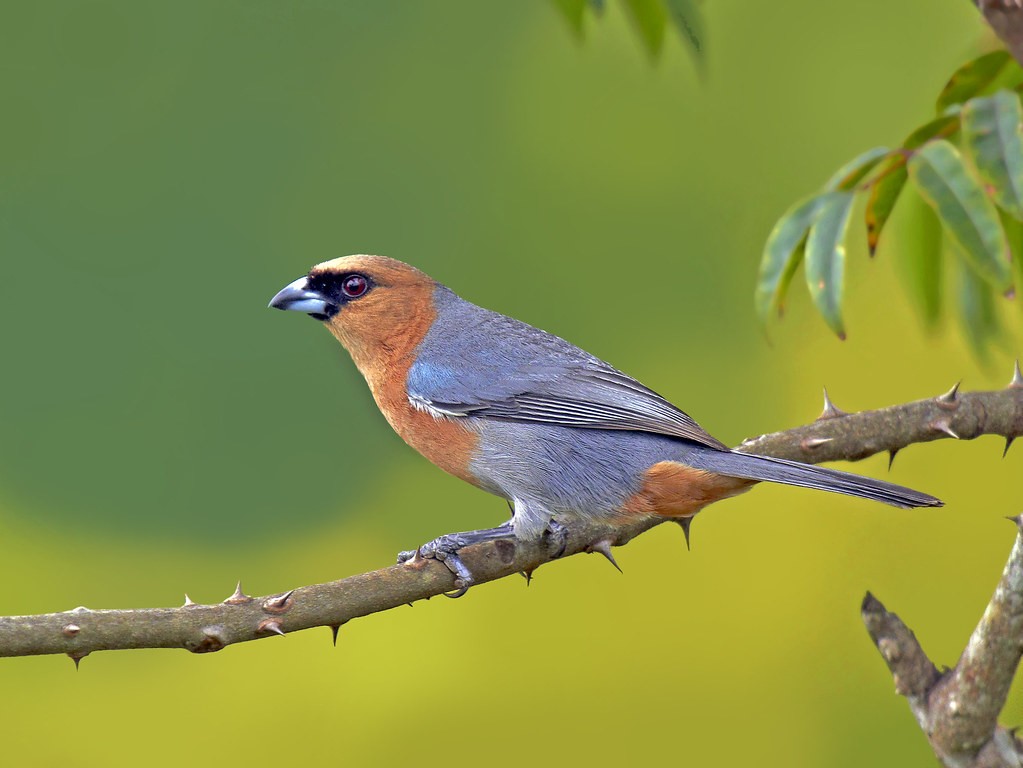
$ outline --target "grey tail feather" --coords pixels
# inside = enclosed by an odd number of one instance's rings
[[[932,507],[943,506],[943,502],[936,497],[898,485],[851,473],[789,460],[730,451],[726,452],[701,447],[686,457],[685,463],[696,468],[730,476],[761,481],[768,481],[838,493],[877,501],[901,508]]]

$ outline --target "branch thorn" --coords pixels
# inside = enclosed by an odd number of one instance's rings
[[[947,392],[935,398],[936,402],[941,406],[948,408],[954,408],[958,406],[958,391],[961,384],[961,379]]]
[[[329,625],[332,632],[332,636],[333,646],[336,647],[338,635],[341,624],[334,625]]]
[[[603,555],[621,574],[622,570],[613,556],[611,549],[612,539],[606,538],[593,543],[587,546],[586,551],[592,553],[598,553]]]
[[[72,659],[75,665],[76,671],[79,671],[80,661],[89,654],[88,650],[84,652],[71,652],[67,653],[67,656]]]
[[[284,636],[285,634],[279,621],[275,619],[264,619],[257,626],[257,633],[272,633]]]
[[[950,420],[946,417],[930,422],[928,426],[937,431],[942,432],[957,440],[961,438],[951,427]]]
[[[184,602],[182,607],[192,607],[197,605],[190,597],[186,592]]]
[[[684,535],[687,551],[691,551],[690,540],[690,531],[692,522],[695,515],[687,517],[681,518],[675,521],[682,530]]]
[[[825,387],[823,391],[824,405],[821,415],[817,419],[818,421],[847,416],[848,413],[836,407],[830,398],[827,390]]]
[[[534,569],[524,570],[519,573],[524,577],[526,581],[527,587],[531,584],[532,576],[533,578]]]
[[[223,601],[224,604],[237,605],[248,603],[253,599],[245,594],[242,590],[240,581],[239,581],[232,595],[227,598]]]
[[[288,592],[273,598],[268,599],[264,602],[263,607],[264,611],[271,613],[283,613],[291,607],[289,602],[295,590],[289,590]]]
[[[1007,436],[1002,458],[1004,459],[1016,436],[1012,435],[1013,436]]]
[[[888,452],[889,456],[888,469],[890,473],[892,466],[897,454],[899,449],[890,449]]]
[[[1010,388],[1023,388],[1023,373],[1021,370],[1018,358],[1015,362],[1012,378],[1008,386]]]
[[[834,439],[830,437],[809,437],[803,439],[800,444],[800,447],[804,450],[809,450],[820,446],[832,441]]]

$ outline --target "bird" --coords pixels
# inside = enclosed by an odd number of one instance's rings
[[[455,576],[455,596],[466,593],[474,578],[457,553],[470,544],[501,539],[534,541],[549,533],[562,539],[577,521],[598,521],[611,527],[640,517],[679,521],[687,535],[691,518],[710,503],[740,494],[762,481],[823,490],[907,508],[942,506],[939,498],[898,485],[829,468],[732,450],[697,424],[689,415],[632,377],[560,337],[468,301],[410,264],[380,255],[350,255],[322,262],[278,292],[269,307],[304,313],[322,323],[350,354],[384,417],[403,440],[439,468],[483,490],[507,500],[513,517],[498,527],[445,535],[398,556],[401,563],[420,555],[441,560]]]

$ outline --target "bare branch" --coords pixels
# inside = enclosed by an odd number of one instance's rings
[[[881,452],[893,454],[910,445],[948,438],[967,440],[984,435],[1000,435],[1010,442],[1023,432],[1023,382],[1017,382],[1015,375],[1007,388],[997,391],[960,393],[957,386],[943,395],[898,406],[849,414],[838,411],[825,394],[825,408],[818,420],[808,425],[744,441],[738,450],[811,463],[839,460],[859,460]]]
[[[1019,0],[974,0],[975,4],[981,12],[989,25],[1006,46],[1014,58],[1023,66],[1023,2]]]
[[[78,660],[92,651],[135,648],[183,648],[196,652],[216,651],[230,644],[321,626],[336,628],[349,620],[442,594],[454,587],[454,577],[443,564],[423,559],[323,584],[300,587],[282,595],[251,598],[237,590],[221,604],[197,605],[188,600],[182,607],[132,610],[92,610],[81,607],[67,612],[30,616],[0,617],[0,656],[66,653]],[[880,451],[895,451],[910,444],[949,437],[951,432],[965,440],[983,434],[998,434],[1008,438],[1023,433],[1023,379],[1015,378],[1006,390],[960,394],[956,391],[936,398],[862,413],[841,415],[834,407],[812,424],[746,441],[738,450],[812,462],[840,459],[858,459]],[[479,584],[519,573],[528,574],[555,557],[545,544],[503,541],[474,545],[459,552]],[[575,525],[570,531],[564,556],[593,551],[607,557],[611,545],[620,546],[663,520],[640,520],[612,528],[599,524]]]
[[[300,587],[277,596],[247,597],[238,590],[220,604],[199,605],[187,598],[181,607],[131,610],[94,610],[82,606],[66,612],[27,616],[0,617],[0,657],[65,653],[78,660],[93,651],[140,648],[183,648],[198,653],[217,651],[231,644],[322,626],[336,628],[350,620],[436,596],[454,589],[454,575],[439,561],[424,558],[328,583]],[[554,557],[544,544],[501,540],[468,547],[458,553],[479,584],[519,573],[529,573]],[[641,520],[613,531],[602,525],[577,526],[570,530],[564,556],[599,549],[592,542],[622,545],[659,521]]]
[[[1011,731],[998,725],[997,718],[1004,706],[1023,652],[1023,532],[1021,528],[995,592],[956,667],[940,675],[923,651],[913,634],[895,614],[889,612],[868,592],[863,604],[862,617],[870,635],[893,675],[898,693],[907,697],[912,711],[943,765],[958,768],[991,768],[1023,765],[1023,745]],[[1023,518],[1016,518],[1017,527],[1023,526]]]

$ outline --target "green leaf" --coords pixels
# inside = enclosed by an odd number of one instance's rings
[[[1012,260],[1016,275],[1017,285],[1023,285],[1023,223],[1003,211],[999,211],[1003,227],[1009,246]],[[1023,302],[1013,297],[1022,310]]]
[[[908,177],[905,157],[897,156],[889,161],[872,184],[865,211],[868,249],[872,257],[875,254],[881,233],[891,214]]]
[[[941,225],[933,210],[924,202],[914,188],[910,185],[902,196],[894,230],[895,246],[892,251],[895,269],[908,294],[920,310],[925,326],[933,330],[940,320],[942,301],[942,289],[943,257]]]
[[[795,204],[777,221],[766,242],[761,262],[754,300],[757,313],[762,322],[766,324],[774,312],[780,313],[791,280],[804,255],[804,245],[807,234],[821,207],[834,193],[826,193],[812,196]]]
[[[962,112],[963,142],[983,182],[987,185],[997,204],[1018,219],[1023,219],[1023,130],[1021,124],[1023,113],[1018,95],[1009,91],[1000,91],[992,96],[972,99],[964,105]]]
[[[989,287],[966,263],[965,259],[952,259],[959,265],[957,270],[958,286],[957,294],[959,314],[964,334],[970,345],[979,356],[986,357],[987,344],[999,334],[1000,326],[993,294]]]
[[[846,338],[841,313],[844,283],[845,249],[844,242],[855,197],[853,192],[834,192],[824,200],[807,237],[806,248],[806,278],[812,300],[832,330],[841,338]]]
[[[551,0],[567,23],[574,34],[577,38],[582,39],[583,35],[583,22],[588,0]]]
[[[875,147],[864,152],[841,167],[834,173],[825,186],[825,190],[832,191],[841,190],[845,191],[853,189],[890,151],[887,147]]]
[[[679,33],[689,46],[697,57],[703,56],[703,48],[704,29],[700,12],[693,0],[665,0],[666,7],[670,18]]]
[[[914,130],[903,142],[903,148],[909,150],[915,149],[934,138],[947,138],[953,135],[959,130],[960,124],[959,112],[955,114],[942,116],[934,119]]]
[[[883,230],[905,185],[908,175],[906,169],[907,154],[903,153],[891,154],[871,183],[871,189],[865,210],[865,217],[868,247],[871,255],[875,253]],[[914,130],[903,142],[903,150],[912,150],[939,136],[946,137],[954,134],[959,128],[959,116],[944,116],[933,120]]]
[[[936,112],[940,115],[950,106],[964,102],[980,93],[995,80],[1013,59],[1006,50],[999,50],[981,56],[960,67],[952,76],[937,99]]]
[[[1012,277],[1008,246],[996,209],[979,184],[969,173],[956,148],[942,139],[928,143],[920,148],[908,162],[908,171],[921,195],[936,212],[953,242],[959,247],[965,258],[978,274],[1000,291],[1008,291],[1012,285]]]
[[[622,0],[626,12],[638,32],[641,39],[651,56],[656,59],[662,50],[667,20],[665,9],[660,0]]]

